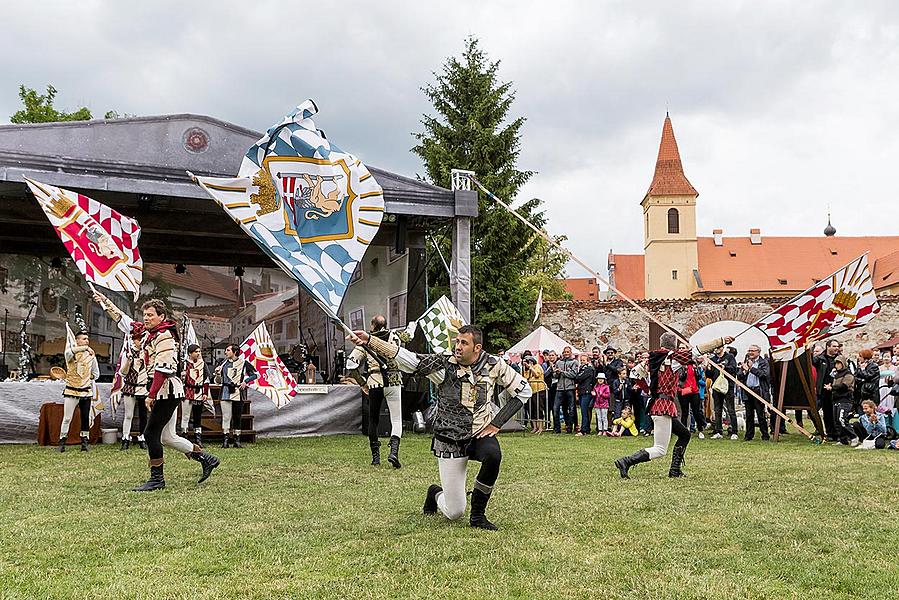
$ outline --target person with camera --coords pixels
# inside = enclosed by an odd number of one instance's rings
[[[722,373],[722,371],[736,378],[738,369],[735,357],[726,350],[723,345],[715,349],[706,365],[707,372],[713,383],[711,388],[713,404],[713,432],[712,439],[723,439],[723,428],[722,419],[724,410],[726,409],[729,423],[728,432],[731,440],[738,440],[738,424],[734,396],[735,384]]]
[[[753,392],[765,400],[770,402],[770,362],[767,357],[762,356],[760,347],[754,344],[749,346],[745,359],[741,364],[737,375],[739,380],[743,383]],[[761,433],[761,438],[764,442],[770,439],[764,404],[751,394],[743,392],[745,410],[745,428],[744,441],[750,441],[755,437],[756,420]]]

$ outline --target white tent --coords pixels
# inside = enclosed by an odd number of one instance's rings
[[[560,354],[565,347],[571,347],[574,354],[579,354],[583,352],[576,348],[571,344],[543,326],[540,326],[512,347],[508,349],[507,353],[514,354],[520,354],[527,350],[534,352],[547,349],[555,351]]]

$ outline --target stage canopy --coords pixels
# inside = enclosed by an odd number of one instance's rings
[[[575,354],[579,354],[583,352],[570,343],[557,335],[543,326],[540,326],[508,350],[509,353],[520,354],[527,350],[534,352],[548,349],[561,353],[565,347],[570,347]]]

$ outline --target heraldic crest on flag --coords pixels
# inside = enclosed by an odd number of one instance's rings
[[[357,264],[379,229],[384,210],[383,191],[366,167],[353,155],[342,151],[328,141],[311,119],[318,109],[310,99],[289,113],[248,150],[236,179],[200,177],[194,178],[279,266],[303,285],[321,305],[335,316]]]
[[[273,342],[263,321],[250,335],[240,347],[241,354],[257,370],[258,378],[250,386],[268,397],[275,405],[279,409],[288,404],[297,394],[297,383],[277,354]]]
[[[140,291],[143,265],[138,248],[140,228],[136,221],[123,215],[103,204],[81,194],[25,178],[26,182],[80,271],[88,282],[94,283],[115,291],[130,292],[137,298]]]
[[[881,310],[875,294],[866,254],[860,257],[797,296],[757,322],[756,326],[767,336],[771,345],[772,356],[777,360],[786,361],[800,356],[805,350],[806,345],[866,324]]]
[[[454,341],[460,328],[465,324],[464,318],[459,311],[445,295],[439,298],[418,320],[418,324],[433,352],[441,354],[452,354]]]

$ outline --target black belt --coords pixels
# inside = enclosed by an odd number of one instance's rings
[[[69,385],[66,385],[65,389],[74,391],[78,391],[83,392],[92,390],[92,386],[85,387],[81,388],[74,387]]]

